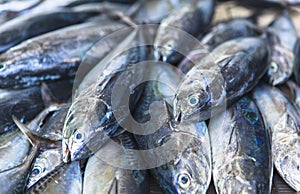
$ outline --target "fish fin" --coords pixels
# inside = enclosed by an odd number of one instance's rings
[[[53,94],[52,92],[46,83],[43,82],[41,86],[41,93],[42,97],[45,107],[48,107],[52,105],[53,104],[59,104],[60,102]]]
[[[12,118],[15,123],[21,131],[23,134],[27,136],[29,140],[32,145],[33,146],[37,146],[39,144],[39,140],[37,139],[35,134],[24,124],[19,121],[13,114],[12,117]]]

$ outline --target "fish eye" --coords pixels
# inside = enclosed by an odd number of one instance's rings
[[[1,71],[5,70],[6,66],[6,64],[2,63],[0,63],[0,71]]]
[[[78,132],[74,134],[76,142],[77,141],[82,141],[84,137],[84,135],[82,133]]]
[[[179,175],[177,180],[179,185],[182,189],[186,189],[190,186],[191,182],[191,180],[190,176],[186,173],[183,173]]]
[[[191,95],[190,97],[189,95],[188,102],[191,106],[194,106],[198,104],[199,100],[198,96],[194,95]]]
[[[43,171],[42,167],[38,166],[37,166],[33,168],[32,173],[33,176],[36,176],[42,173]]]
[[[278,66],[275,62],[271,62],[270,67],[269,67],[272,72],[277,72],[278,68]]]

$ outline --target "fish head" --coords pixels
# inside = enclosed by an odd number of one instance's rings
[[[29,188],[54,169],[55,169],[55,167],[62,163],[61,156],[61,148],[57,148],[59,149],[51,149],[41,152],[36,158],[32,168],[28,179],[28,183],[25,187]]]
[[[182,127],[187,127],[185,132],[180,131],[176,132],[176,136],[181,143],[173,146],[179,146],[182,148],[174,158],[174,159],[163,165],[154,169],[154,173],[159,177],[158,182],[170,193],[204,193],[207,189],[210,182],[211,176],[211,167],[210,148],[209,144],[208,131],[204,121],[196,124],[189,123]],[[174,130],[180,130],[181,126]],[[201,128],[197,129],[196,130],[196,126]],[[187,145],[182,145],[182,143]]]
[[[67,162],[79,160],[86,158],[98,151],[98,145],[101,146],[106,136],[103,132],[103,126],[109,126],[106,122],[112,115],[111,111],[109,111],[109,106],[101,100],[97,98],[85,98],[87,99],[79,100],[73,102],[67,114],[63,129],[63,138],[62,142],[63,154],[63,161],[67,163]]]
[[[210,118],[212,111],[213,106],[219,104],[224,101],[224,99],[226,96],[223,79],[218,73],[213,71],[200,69],[196,66],[188,72],[178,87],[173,104],[174,108],[174,116],[176,121],[184,120],[188,118],[191,120],[202,121]]]
[[[274,86],[281,84],[288,80],[292,73],[293,68],[293,64],[294,58],[291,54],[291,56],[285,55],[273,55],[268,67],[266,76],[269,83]]]

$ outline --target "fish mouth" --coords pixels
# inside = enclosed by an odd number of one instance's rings
[[[68,163],[71,162],[71,153],[69,149],[67,144],[65,143],[64,142],[65,147],[64,145],[65,148],[63,153],[64,157],[63,155],[63,161],[64,163]]]

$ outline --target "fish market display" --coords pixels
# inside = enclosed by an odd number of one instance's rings
[[[67,193],[72,194],[207,194],[225,193],[275,194],[300,192],[300,0],[258,0],[254,1],[236,0],[55,0],[0,0],[0,194],[42,193],[47,194]]]

